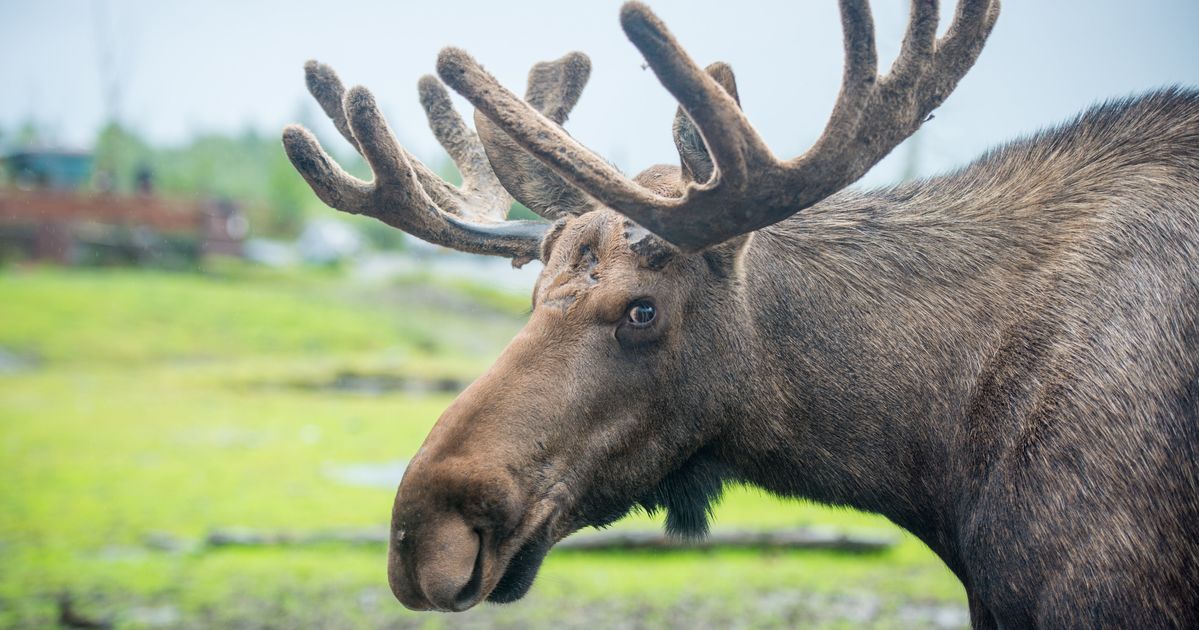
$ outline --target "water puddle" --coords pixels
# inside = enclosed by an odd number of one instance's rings
[[[19,353],[0,346],[0,376],[16,374],[31,371],[37,369],[40,365],[40,360],[36,357],[29,355]]]
[[[307,391],[347,393],[368,396],[378,396],[395,393],[414,395],[427,394],[456,394],[463,390],[468,383],[459,379],[447,377],[424,378],[392,374],[349,371],[339,371],[330,379],[312,380],[298,380],[279,383],[264,383],[263,386],[272,387],[279,386]]]
[[[394,460],[385,462],[367,463],[342,464],[336,465],[326,464],[322,471],[324,476],[334,481],[348,486],[387,489],[394,490],[399,484],[407,465],[407,460]]]

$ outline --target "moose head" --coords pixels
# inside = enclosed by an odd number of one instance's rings
[[[343,135],[371,165],[374,182],[362,182],[343,171],[301,126],[287,127],[282,140],[293,163],[324,203],[346,212],[368,215],[432,243],[467,252],[545,263],[532,294],[532,317],[491,368],[451,403],[412,460],[395,497],[388,577],[396,597],[410,608],[459,611],[486,599],[504,603],[524,596],[550,546],[577,529],[609,523],[636,507],[666,510],[668,531],[689,537],[706,533],[709,508],[725,481],[744,476],[737,454],[770,437],[771,408],[797,396],[785,370],[774,369],[766,358],[788,313],[779,299],[759,297],[760,285],[746,281],[751,261],[769,266],[779,235],[764,229],[828,198],[856,180],[921,125],[973,64],[999,12],[996,0],[963,0],[946,35],[937,38],[938,2],[913,0],[903,49],[888,74],[879,77],[871,15],[866,0],[841,0],[846,59],[842,89],[826,129],[809,152],[790,160],[776,159],[742,113],[732,71],[724,63],[698,68],[650,9],[634,1],[623,6],[620,23],[679,106],[673,130],[681,165],[652,167],[630,180],[561,129],[589,77],[590,61],[579,52],[532,67],[524,100],[507,91],[462,50],[446,48],[437,60],[438,75],[476,107],[474,134],[454,111],[441,81],[427,75],[418,88],[432,130],[464,175],[460,187],[445,182],[398,145],[366,88],[344,89],[331,69],[311,61],[306,67],[309,89]],[[547,221],[505,220],[514,197]],[[743,430],[745,418],[763,418],[766,433]]]

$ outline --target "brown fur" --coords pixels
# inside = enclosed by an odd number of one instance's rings
[[[862,0],[841,0],[849,63],[843,96],[815,153],[793,160],[798,179],[765,162],[737,107],[737,90],[728,67],[695,68],[649,10],[632,2],[622,12],[625,29],[684,107],[674,126],[682,167],[658,166],[627,181],[557,128],[586,80],[577,56],[534,68],[529,93],[550,116],[534,115],[459,50],[442,53],[441,75],[487,114],[481,141],[461,131],[433,83],[422,84],[437,135],[462,139],[461,153],[496,161],[526,150],[555,171],[523,158],[506,160],[496,173],[554,223],[496,225],[468,197],[414,165],[388,134],[368,93],[358,87],[339,103],[340,83],[322,68],[309,69],[314,93],[370,162],[383,186],[348,180],[301,129],[287,131],[288,152],[322,199],[344,209],[373,214],[415,234],[469,251],[544,260],[529,321],[495,364],[448,408],[408,467],[394,506],[388,577],[397,599],[415,609],[463,610],[485,599],[504,603],[524,596],[551,545],[579,528],[607,524],[636,507],[666,510],[668,531],[688,537],[706,533],[710,506],[727,482],[754,484],[774,493],[882,513],[926,542],[966,585],[974,627],[1198,627],[1199,612],[1199,91],[1172,89],[1098,106],[1062,127],[999,148],[957,173],[884,190],[836,192],[915,128],[972,63],[998,12],[997,2],[963,0],[947,35],[936,40],[936,2],[916,2],[900,63],[876,82],[868,8]],[[897,99],[912,95],[883,118],[853,116]],[[771,189],[735,190],[763,179]]]
[[[392,550],[392,582],[409,606],[459,608],[486,596],[502,601],[522,595],[548,546],[578,527],[607,523],[637,504],[667,508],[674,531],[702,534],[708,503],[726,480],[753,483],[774,492],[881,512],[924,539],[966,583],[976,626],[1195,625],[1199,552],[1199,275],[1199,94],[1167,91],[1099,107],[1068,125],[990,153],[973,166],[945,177],[869,193],[843,192],[739,244],[736,252],[676,253],[653,270],[631,244],[650,237],[612,211],[599,210],[560,223],[550,243],[530,322],[492,369],[469,388],[445,414],[410,467],[397,497],[395,527],[406,535]],[[419,592],[409,586],[431,557],[415,547],[446,509],[495,542],[483,545],[480,583],[459,599],[463,582],[453,581],[440,593]],[[651,296],[662,318],[649,336],[621,335],[627,305]],[[466,553],[449,573],[470,580],[477,555]],[[669,167],[657,167],[638,179],[661,192]],[[480,549],[471,540],[451,540],[445,548]]]

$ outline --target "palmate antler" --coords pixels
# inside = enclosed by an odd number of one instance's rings
[[[873,24],[867,0],[840,0],[846,62],[841,91],[825,131],[809,151],[788,161],[776,158],[750,124],[736,102],[715,77],[699,69],[651,10],[636,1],[625,4],[621,13],[622,26],[667,89],[674,95],[701,135],[714,166],[707,181],[690,183],[681,197],[666,197],[653,193],[629,179],[502,86],[462,49],[444,49],[438,59],[438,75],[516,142],[579,189],[686,251],[698,250],[776,223],[848,186],[919,128],[931,111],[940,105],[975,61],[999,13],[999,0],[962,0],[947,35],[937,39],[938,1],[912,0],[910,20],[901,51],[888,76],[878,77]]]
[[[488,121],[479,126],[484,140],[469,129],[454,110],[444,87],[434,76],[423,77],[419,84],[420,99],[433,133],[455,162],[463,176],[463,184],[457,188],[435,174],[396,142],[369,91],[359,86],[347,91],[330,67],[310,60],[305,67],[308,88],[345,139],[366,159],[374,174],[374,182],[365,182],[345,172],[322,148],[310,132],[296,124],[284,129],[283,142],[289,158],[323,202],[341,211],[371,216],[427,241],[466,252],[511,257],[518,263],[539,257],[541,240],[549,226],[546,222],[505,220],[513,200],[492,169],[488,154],[500,165],[500,175],[526,205],[548,219],[579,211],[593,202],[525,153]],[[591,67],[586,57],[575,52],[559,60],[535,65],[529,79],[528,98],[558,123],[564,122],[585,84]],[[528,189],[552,191],[553,204],[541,205],[538,198],[523,193]]]

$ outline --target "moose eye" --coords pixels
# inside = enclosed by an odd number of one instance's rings
[[[629,308],[627,314],[628,320],[633,326],[644,327],[650,325],[655,319],[657,314],[655,306],[651,303],[645,300],[639,300],[632,303]]]

